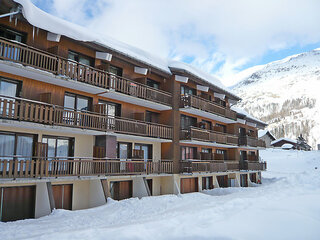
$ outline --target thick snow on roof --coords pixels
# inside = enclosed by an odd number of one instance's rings
[[[289,149],[293,148],[293,145],[288,143],[286,143],[282,145],[281,148],[285,149]]]
[[[244,110],[244,109],[236,107],[237,106],[231,106],[231,110],[232,110],[238,113],[239,114],[243,115],[247,118],[262,124],[265,125],[266,125],[268,124],[254,117]]]
[[[262,137],[268,133],[275,139],[276,139],[271,133],[269,130],[265,129],[266,130],[258,130],[258,138]]]
[[[211,84],[212,84],[218,88],[240,99],[235,93],[222,84],[220,80],[216,77],[210,74],[200,70],[196,68],[189,64],[177,61],[170,60],[168,64],[169,68],[178,69],[183,70]]]
[[[51,15],[45,12],[38,8],[34,5],[28,0],[13,0],[17,3],[21,4],[23,8],[22,11],[23,15],[30,24],[34,26],[48,31],[54,33],[62,35],[76,40],[88,42],[93,42],[100,45],[135,59],[144,63],[148,65],[151,65],[167,73],[171,73],[168,67],[167,61],[160,58],[142,50],[126,44],[109,37],[99,35],[93,32],[89,29],[67,21]]]
[[[137,60],[147,65],[150,65],[164,72],[171,74],[169,67],[181,69],[186,71],[214,85],[218,88],[240,99],[237,95],[224,86],[219,79],[192,66],[191,65],[175,61],[169,61],[153,55],[141,49],[129,45],[112,38],[113,37],[102,36],[86,28],[59,18],[51,15],[38,8],[28,0],[12,0],[17,3],[21,4],[23,8],[22,11],[23,15],[30,24],[36,27],[80,41],[91,42],[107,48],[119,53]]]
[[[262,137],[267,134],[268,130],[267,129],[265,130],[258,130],[258,138]]]
[[[278,142],[283,140],[289,142],[296,144],[297,142],[297,140],[295,140],[287,138],[280,138],[278,139],[277,139],[271,142],[271,146],[272,145]]]

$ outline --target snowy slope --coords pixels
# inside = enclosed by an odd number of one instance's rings
[[[212,239],[229,240],[233,239],[242,240],[299,239],[318,240],[320,235],[320,151],[305,152],[278,150],[267,150],[261,152],[262,158],[268,162],[268,171],[263,173],[263,184],[256,187],[246,188],[238,188],[216,189],[202,193],[183,194],[179,196],[171,195],[152,197],[147,197],[140,199],[134,198],[121,201],[109,201],[106,205],[92,209],[76,211],[57,210],[49,216],[38,219],[26,220],[8,223],[0,223],[1,240],[14,239],[60,240],[71,239],[88,239],[92,240],[99,239],[185,239],[207,240]]]
[[[262,66],[255,67],[244,72],[249,74],[240,73],[239,76],[243,77],[238,84],[232,87],[235,93],[239,95],[243,100],[238,106],[244,108],[252,115],[268,123],[268,128],[277,138],[284,137],[295,139],[301,133],[308,141],[310,145],[315,148],[317,143],[320,143],[320,49],[316,49],[308,52],[288,57],[282,60],[273,62]]]

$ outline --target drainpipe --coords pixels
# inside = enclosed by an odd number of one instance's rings
[[[22,12],[22,8],[20,7],[21,6],[17,7],[17,9],[13,9],[11,11],[13,12],[2,14],[1,13],[0,18],[8,17],[8,16],[12,17],[14,15],[18,14]]]

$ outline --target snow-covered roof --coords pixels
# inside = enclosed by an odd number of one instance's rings
[[[30,0],[12,0],[22,6],[22,13],[25,19],[32,25],[36,27],[50,32],[68,37],[75,40],[86,42],[91,42],[119,53],[130,58],[132,58],[142,63],[156,68],[166,73],[171,74],[170,67],[184,70],[209,83],[221,90],[228,93],[237,99],[241,99],[237,95],[224,86],[219,79],[192,66],[191,65],[175,61],[169,61],[156,56],[141,49],[132,46],[107,36],[98,34],[89,29],[51,15],[35,6]]]
[[[237,106],[231,106],[231,110],[232,110],[238,113],[239,114],[244,116],[248,119],[259,123],[263,125],[267,125],[268,124],[254,117],[244,110],[244,109],[236,107]]]
[[[293,148],[293,145],[288,143],[286,143],[282,145],[281,148],[285,149],[289,149]]]
[[[283,140],[289,142],[293,143],[294,144],[298,143],[297,142],[297,140],[295,140],[287,138],[280,138],[278,139],[277,139],[271,142],[271,146],[272,145],[278,142]]]
[[[208,83],[213,85],[224,92],[228,93],[238,99],[241,99],[235,93],[222,84],[220,79],[215,76],[209,74],[205,72],[200,70],[189,64],[182,62],[170,60],[168,63],[169,68],[172,69],[182,70],[190,74],[195,76]]]
[[[43,11],[34,5],[28,0],[12,0],[15,2],[21,4],[22,8],[22,12],[25,19],[32,25],[41,29],[43,29],[53,33],[65,36],[75,40],[87,42],[92,42],[120,53],[124,55],[135,59],[145,64],[150,65],[154,67],[167,73],[171,74],[167,61],[151,54],[145,51],[129,45],[114,39],[110,37],[102,36],[94,32],[89,29],[67,21],[54,16],[47,13]]]
[[[258,138],[260,138],[267,134],[269,134],[274,138],[272,139],[276,139],[271,133],[269,130],[265,129],[266,130],[258,130]]]

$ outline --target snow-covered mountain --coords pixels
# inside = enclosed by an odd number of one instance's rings
[[[277,138],[282,137],[286,137],[295,139],[301,133],[307,140],[310,145],[314,148],[320,143],[320,48],[311,51],[287,57],[287,58],[264,65],[258,66],[245,70],[237,75],[243,78],[235,85],[231,88],[243,99],[238,105],[246,110],[254,116],[268,123],[268,128]]]

